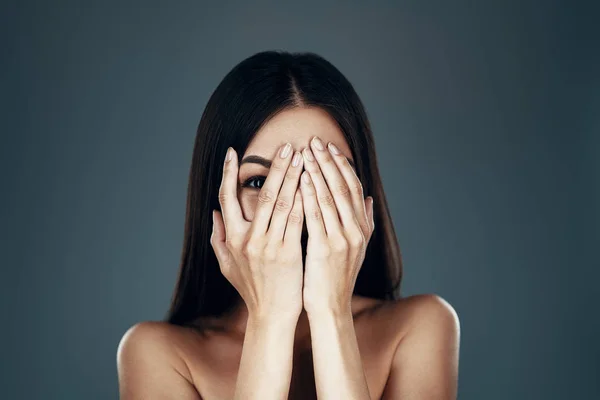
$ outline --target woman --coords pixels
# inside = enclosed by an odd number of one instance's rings
[[[363,105],[349,81],[330,63],[316,54],[267,51],[256,54],[239,63],[226,75],[209,100],[198,127],[188,185],[184,243],[178,280],[166,321],[145,321],[132,326],[121,339],[117,355],[121,399],[329,399],[456,399],[458,375],[459,323],[453,307],[436,294],[423,294],[402,298],[399,293],[402,271],[401,255],[379,174],[372,133]]]

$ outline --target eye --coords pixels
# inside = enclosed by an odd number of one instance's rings
[[[266,176],[257,175],[256,176],[248,177],[250,178],[246,179],[242,185],[242,187],[246,188],[255,189],[260,189],[264,183],[264,180],[266,180]],[[252,182],[256,182],[257,181],[262,181],[262,183],[258,186],[260,187],[254,187],[252,186]]]

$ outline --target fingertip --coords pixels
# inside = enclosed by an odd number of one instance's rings
[[[304,171],[301,176],[302,182],[308,185],[310,185],[311,181],[310,173],[308,171]]]
[[[234,148],[230,146],[230,147],[227,148],[225,159],[225,165],[230,167],[231,168],[236,168],[237,166],[237,153]]]

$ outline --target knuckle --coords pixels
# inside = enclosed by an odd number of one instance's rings
[[[348,241],[353,248],[359,248],[363,246],[364,242],[364,235],[361,231],[357,230],[357,231],[350,235],[350,237]]]
[[[259,193],[258,200],[259,203],[266,204],[273,202],[275,197],[274,193],[270,190],[266,188],[263,187]]]
[[[290,213],[288,217],[288,223],[295,224],[300,224],[302,221],[302,214],[299,212],[294,211]]]
[[[219,191],[218,196],[218,200],[221,205],[222,205],[227,202],[227,201],[229,198],[229,194],[221,188]]]
[[[339,252],[345,252],[349,249],[349,245],[347,241],[344,237],[340,237],[339,239],[333,240],[331,246],[334,251]]]
[[[336,188],[337,193],[342,196],[345,197],[350,197],[351,194],[350,189],[346,184],[342,182],[343,183],[338,184]]]
[[[329,193],[327,193],[320,196],[319,197],[319,203],[325,206],[333,206],[335,201],[334,200],[333,196]]]
[[[312,219],[316,221],[321,221],[322,219],[322,214],[320,210],[318,209],[312,209],[311,211],[310,209],[308,216]]]
[[[359,182],[358,182],[352,186],[351,191],[352,192],[358,194],[362,197],[363,195],[363,187],[361,183]]]
[[[226,246],[229,250],[234,250],[238,248],[239,246],[239,244],[237,240],[231,235],[230,235],[225,238],[225,242]]]
[[[251,240],[248,240],[242,247],[242,252],[245,256],[249,257],[253,257],[257,255],[258,253],[258,246],[256,242]]]
[[[280,196],[277,200],[275,204],[275,210],[280,211],[284,212],[289,210],[292,206],[292,205],[288,198]]]

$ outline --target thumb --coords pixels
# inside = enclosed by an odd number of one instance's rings
[[[373,197],[369,196],[368,199],[369,199],[368,204],[367,210],[370,223],[371,231],[371,233],[374,229],[374,221],[373,202]]]
[[[225,238],[225,228],[221,212],[217,210],[213,210],[212,213],[213,221],[213,225],[211,237],[210,241],[220,265],[221,269],[225,266],[229,251],[226,245]]]

